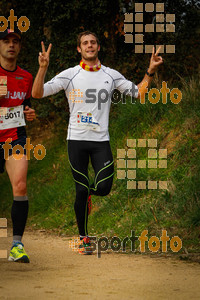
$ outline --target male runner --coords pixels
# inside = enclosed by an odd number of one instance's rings
[[[26,160],[26,155],[17,151],[12,156],[12,148],[16,145],[25,146],[26,142],[26,133],[25,129],[24,114],[26,115],[26,119],[30,121],[35,118],[35,111],[30,108],[30,101],[32,85],[32,75],[15,64],[21,47],[21,32],[17,30],[11,31],[8,28],[5,32],[0,32],[0,81],[5,84],[0,86],[0,173],[4,173],[4,164],[9,176],[13,192],[13,201],[11,213],[11,216],[13,224],[13,242],[9,257],[9,261],[29,263],[29,258],[24,249],[24,247],[21,241],[23,235],[28,214],[28,200],[26,183],[27,179],[28,160]],[[6,158],[6,152],[8,152],[8,157]],[[11,148],[9,153],[7,148]]]
[[[113,167],[113,159],[110,147],[108,128],[111,99],[111,92],[117,88],[120,92],[129,91],[127,94],[132,94],[135,98],[139,97],[138,88],[142,87],[143,83],[147,82],[145,87],[149,85],[152,80],[152,76],[156,69],[162,62],[162,58],[158,56],[159,50],[152,54],[149,68],[142,82],[137,86],[126,79],[117,71],[104,66],[100,62],[98,58],[98,53],[100,49],[99,41],[95,33],[87,31],[79,34],[77,42],[77,50],[81,55],[82,59],[79,65],[68,69],[55,76],[52,80],[44,84],[44,80],[49,62],[49,57],[52,45],[49,45],[47,52],[45,52],[45,47],[42,41],[42,52],[39,53],[39,70],[37,74],[33,85],[32,94],[33,98],[42,98],[56,93],[63,89],[68,99],[70,110],[70,116],[67,139],[69,160],[76,186],[76,198],[74,206],[77,220],[80,237],[82,241],[80,248],[80,253],[85,254],[91,254],[91,249],[87,230],[88,210],[89,212],[88,203],[91,194],[103,196],[109,194],[112,185],[114,168]],[[95,172],[95,177],[93,185],[89,187],[88,170],[89,156]],[[101,106],[95,98],[101,97]]]

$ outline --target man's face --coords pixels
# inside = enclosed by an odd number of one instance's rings
[[[21,48],[21,44],[19,39],[14,35],[11,34],[7,36],[4,39],[0,40],[0,55],[1,55],[3,59],[14,60],[16,60]]]
[[[98,52],[100,49],[100,45],[98,45],[96,40],[95,36],[91,35],[86,35],[81,37],[81,42],[80,47],[77,47],[78,52],[81,53],[82,58],[86,60],[91,61],[95,60],[98,56]]]

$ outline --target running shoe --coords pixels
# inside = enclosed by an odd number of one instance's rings
[[[88,215],[90,215],[92,208],[92,204],[91,195],[89,195],[88,200]]]
[[[28,263],[30,262],[29,257],[26,253],[24,249],[24,245],[22,243],[18,242],[19,243],[14,244],[12,248],[11,249],[10,254],[8,260],[11,261],[24,263]]]
[[[79,254],[87,255],[91,255],[93,252],[89,237],[86,237],[81,240],[81,244],[79,246]]]

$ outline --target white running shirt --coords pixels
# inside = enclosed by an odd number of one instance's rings
[[[109,141],[109,134],[108,130],[109,122],[109,116],[112,92],[114,89],[118,89],[122,93],[126,91],[126,94],[138,98],[138,90],[137,86],[127,79],[117,71],[101,65],[101,69],[94,72],[84,70],[80,65],[65,70],[57,75],[48,82],[44,84],[44,91],[43,98],[57,93],[61,90],[64,90],[69,103],[70,115],[67,138],[69,140],[101,141]]]

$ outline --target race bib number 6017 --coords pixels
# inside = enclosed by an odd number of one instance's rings
[[[11,107],[1,107],[0,110],[0,130],[9,129],[24,126],[26,125],[24,117],[23,109],[23,105],[19,105],[21,106]]]

